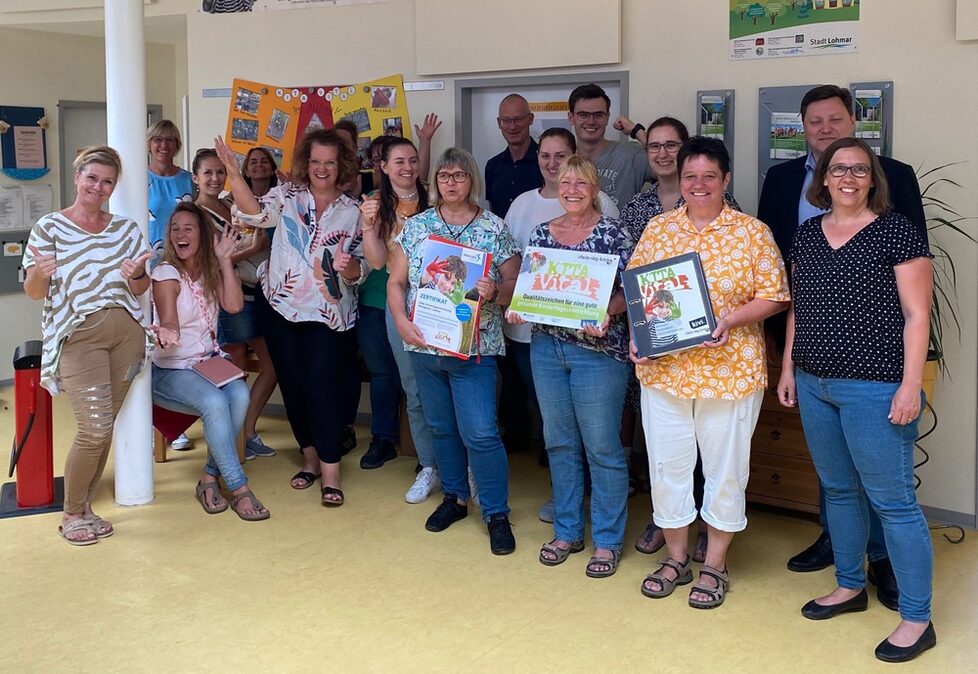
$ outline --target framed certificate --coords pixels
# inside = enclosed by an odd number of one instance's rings
[[[480,296],[475,286],[477,281],[488,274],[491,260],[491,254],[442,237],[428,236],[422,258],[422,272],[411,319],[424,335],[427,344],[453,356],[468,360],[473,350],[477,351],[475,340],[479,324]]]
[[[701,262],[698,253],[688,253],[639,267],[629,269],[621,273],[631,334],[640,357],[656,357],[698,346],[711,339],[716,323]]]
[[[604,320],[616,277],[620,258],[616,255],[528,246],[525,251],[509,311],[517,314],[527,321],[581,330],[585,325],[598,325]]]

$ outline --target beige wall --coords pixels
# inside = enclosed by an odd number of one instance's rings
[[[43,106],[51,126],[47,132],[47,159],[51,172],[39,181],[53,186],[55,208],[60,208],[60,171],[58,123],[58,100],[105,101],[104,41],[97,38],[0,27],[0,41],[5,55],[0,73],[0,105]],[[16,346],[26,340],[40,338],[40,302],[34,302],[21,293],[0,295],[0,380],[12,378],[11,357]],[[162,104],[165,116],[179,115],[173,46],[149,44],[147,48],[147,94],[149,103]],[[16,184],[13,180],[0,173],[0,184]]]

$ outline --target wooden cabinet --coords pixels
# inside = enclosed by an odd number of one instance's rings
[[[813,513],[819,512],[818,478],[809,454],[798,409],[781,407],[776,394],[768,389],[764,395],[761,412],[752,440],[749,481],[746,494],[747,501]],[[780,376],[780,367],[769,366],[769,389],[774,389]]]

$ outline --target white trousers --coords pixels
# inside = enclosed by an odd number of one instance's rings
[[[662,528],[672,529],[685,527],[694,522],[697,514],[693,496],[693,476],[698,450],[702,458],[705,486],[701,516],[706,523],[721,531],[738,532],[746,527],[745,492],[749,476],[750,441],[760,412],[763,395],[762,389],[739,400],[709,399],[682,399],[658,389],[642,386],[641,407],[648,454],[655,524]]]

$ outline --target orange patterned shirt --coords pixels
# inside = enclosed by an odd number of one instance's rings
[[[650,219],[628,265],[629,269],[690,252],[698,252],[709,288],[713,310],[718,319],[755,298],[782,302],[790,299],[784,263],[769,228],[757,219],[725,206],[716,220],[699,233],[689,217],[684,206]],[[684,399],[710,398],[741,399],[767,386],[767,374],[763,328],[761,322],[731,329],[728,343],[720,348],[697,347],[658,358],[636,368],[642,386],[653,387]]]

